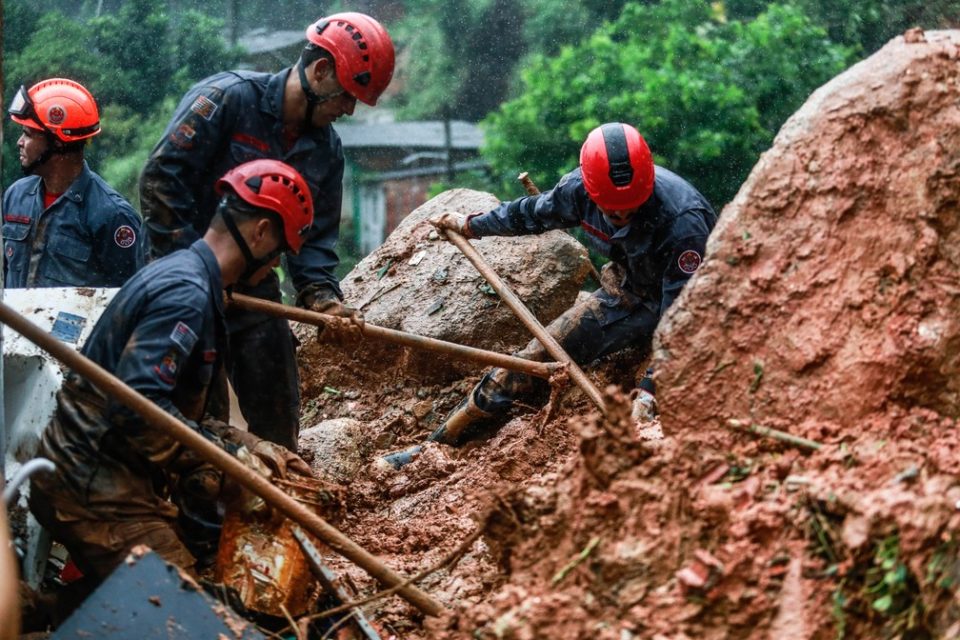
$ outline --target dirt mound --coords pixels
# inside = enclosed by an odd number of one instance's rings
[[[788,124],[721,218],[705,264],[661,327],[657,369],[666,439],[642,442],[624,414],[604,423],[577,392],[566,395],[555,420],[542,425],[543,412],[515,418],[492,439],[457,450],[435,445],[399,474],[379,475],[366,466],[353,479],[344,531],[410,575],[438,561],[482,521],[485,533],[456,565],[433,574],[421,584],[452,610],[445,618],[421,621],[410,607],[395,599],[374,606],[374,616],[402,638],[656,638],[920,638],[960,636],[958,536],[960,532],[960,432],[957,428],[957,210],[960,205],[960,32],[936,32],[900,38],[819,90]],[[473,380],[448,385],[385,387],[323,405],[327,413],[365,416],[372,457],[393,444],[417,441]],[[781,429],[820,442],[811,448],[730,430],[729,419]],[[339,564],[364,593],[376,588],[360,571]],[[618,377],[611,364],[589,372],[603,384]]]
[[[931,32],[925,42],[907,43],[901,38],[824,86],[789,120],[722,217],[710,241],[708,260],[662,328],[658,358],[665,407],[664,425],[675,430],[706,422],[743,419],[818,438],[837,439],[860,421],[889,416],[895,407],[925,407],[946,415],[957,415],[960,404],[960,296],[960,236],[957,213],[960,196],[960,79],[956,33]]]

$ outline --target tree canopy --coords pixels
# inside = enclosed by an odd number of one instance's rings
[[[752,20],[733,20],[708,4],[668,0],[655,5],[628,4],[618,19],[600,28],[579,45],[564,47],[555,57],[538,56],[521,75],[522,93],[485,118],[486,145],[484,154],[504,180],[512,180],[518,170],[526,170],[547,185],[575,166],[579,147],[589,130],[609,120],[634,124],[646,138],[657,160],[692,181],[718,206],[730,199],[785,119],[804,101],[812,90],[845,68],[852,56],[849,49],[831,42],[824,30],[796,7],[772,5]]]

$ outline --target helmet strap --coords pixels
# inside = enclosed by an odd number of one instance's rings
[[[285,251],[282,245],[262,258],[256,258],[253,254],[238,227],[226,199],[219,204],[218,212],[223,220],[225,225],[244,256],[246,268],[240,277],[240,282],[246,282],[260,269],[271,262],[277,256]]]
[[[307,103],[305,115],[305,128],[308,129],[312,128],[312,119],[315,108],[319,105],[338,97],[344,93],[342,89],[339,91],[321,95],[315,92],[309,84],[306,74],[304,62],[303,64],[302,59],[297,65],[297,67],[301,88],[304,93]]]
[[[63,147],[58,148],[56,137],[48,130],[44,129],[43,132],[47,140],[47,147],[38,158],[28,165],[21,167],[23,173],[26,177],[32,175],[50,159],[54,155],[63,155]]]

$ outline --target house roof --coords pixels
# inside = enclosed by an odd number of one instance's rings
[[[335,124],[334,128],[338,133],[345,148],[407,148],[446,149],[444,126],[443,121],[410,121],[408,122],[354,123]],[[452,149],[477,150],[483,142],[483,132],[476,124],[464,121],[451,121]]]
[[[295,45],[302,46],[306,40],[303,30],[295,31],[288,30],[272,31],[262,27],[243,34],[238,40],[238,44],[245,49],[248,54],[254,55],[279,51]]]

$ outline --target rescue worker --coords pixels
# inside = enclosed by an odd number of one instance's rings
[[[3,197],[4,284],[6,288],[41,287],[119,287],[142,266],[140,219],[129,203],[86,165],[84,150],[90,139],[101,131],[97,106],[91,93],[80,84],[69,79],[53,78],[39,82],[28,89],[21,86],[8,109],[11,119],[24,127],[17,143],[21,167],[25,176],[7,189]]]
[[[658,321],[702,262],[707,239],[718,218],[708,201],[690,184],[667,169],[654,165],[649,148],[640,133],[627,123],[607,123],[591,131],[580,151],[580,167],[565,175],[554,188],[541,194],[503,203],[492,211],[465,216],[448,212],[430,221],[440,230],[450,229],[468,238],[538,234],[553,229],[581,226],[595,251],[610,259],[601,276],[601,287],[583,302],[573,306],[547,326],[547,330],[579,365],[631,346],[647,355]],[[477,428],[481,423],[502,420],[517,397],[547,383],[526,375],[498,368],[491,370],[427,440],[457,446],[478,435]],[[651,377],[642,377],[633,406],[635,419],[650,413],[654,389]],[[418,446],[386,456],[382,460],[398,469],[411,461],[422,448]],[[535,338],[517,355],[532,360],[546,360],[547,353]]]
[[[297,305],[362,322],[361,313],[342,305],[342,293],[334,270],[339,260],[335,251],[340,220],[344,159],[339,136],[330,125],[340,116],[353,114],[357,100],[373,106],[392,78],[395,51],[387,31],[374,19],[362,13],[338,13],[321,19],[306,28],[307,43],[296,65],[274,74],[229,70],[201,81],[187,92],[142,172],[140,188],[141,204],[147,229],[148,261],[187,245],[206,230],[217,203],[212,186],[216,177],[235,165],[256,158],[279,158],[299,170],[309,184],[315,207],[314,223],[300,255],[287,257],[286,265],[297,293]],[[246,311],[227,311],[233,359],[229,374],[243,415],[254,434],[295,449],[299,427],[299,384],[292,333],[286,320]],[[281,300],[278,278],[271,273],[257,288],[237,287],[237,291],[277,302]]]
[[[123,286],[105,310],[82,349],[82,353],[196,431],[256,468],[260,460],[275,474],[310,473],[309,466],[289,450],[216,421],[203,420],[209,387],[228,358],[222,289],[240,282],[256,284],[273,271],[283,250],[299,253],[313,220],[312,198],[306,181],[292,168],[277,160],[258,160],[233,168],[215,186],[221,202],[202,239],[144,267]],[[165,559],[192,573],[195,561],[177,526],[178,508],[165,496],[180,492],[186,479],[219,490],[219,477],[194,454],[163,434],[155,431],[136,414],[72,371],[58,394],[56,413],[42,436],[38,454],[55,462],[57,471],[31,482],[30,508],[39,522],[63,543],[88,581],[87,590],[111,573],[134,545],[145,544]]]

